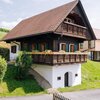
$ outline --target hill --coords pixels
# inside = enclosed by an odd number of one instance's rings
[[[10,31],[8,29],[0,28],[0,40]]]
[[[0,40],[2,40],[2,38],[10,31],[8,29],[0,28]],[[10,44],[5,43],[7,42],[1,41],[0,42],[0,47],[5,48],[10,48]]]
[[[87,63],[82,64],[82,84],[77,86],[71,87],[62,88],[58,89],[62,92],[72,91],[76,91],[90,89],[94,89],[92,88],[96,89],[94,88],[100,88],[100,62],[96,62],[89,60],[88,59]]]

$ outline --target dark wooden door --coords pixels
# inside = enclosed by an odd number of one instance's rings
[[[68,83],[69,79],[68,80],[69,76],[69,73],[67,73],[69,72],[65,73],[65,87],[69,85]]]

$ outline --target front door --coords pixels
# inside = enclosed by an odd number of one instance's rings
[[[69,82],[69,73],[68,72],[64,74],[66,75],[64,76],[65,78],[65,87],[70,85],[68,84]]]

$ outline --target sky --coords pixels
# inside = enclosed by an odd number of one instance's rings
[[[54,8],[62,5],[67,3],[71,1],[74,1],[72,0],[0,0],[0,27],[8,28],[11,29],[16,25],[22,20],[38,14],[43,12]],[[91,25],[93,28],[97,28],[100,29],[100,0],[81,0],[82,3],[85,11],[87,15]]]

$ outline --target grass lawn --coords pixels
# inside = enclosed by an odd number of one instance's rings
[[[14,70],[14,66],[10,65],[9,65],[5,76],[4,81],[1,85],[0,83],[0,97],[11,96],[18,96],[31,95],[42,94],[47,92],[41,88],[38,84],[35,79],[29,77],[25,80],[21,81],[18,81],[14,79],[15,72]],[[100,88],[100,62],[95,62],[88,60],[88,62],[83,64],[82,65],[82,84],[77,86],[71,87],[61,88],[57,89],[61,92],[74,91],[76,91],[90,89],[96,88]]]
[[[96,62],[88,60],[87,63],[82,64],[82,84],[77,86],[71,87],[61,88],[57,89],[61,92],[76,91],[90,89],[96,88],[100,88],[100,62]]]
[[[30,77],[25,80],[21,81],[18,81],[14,79],[15,72],[14,71],[14,66],[10,65],[9,65],[5,76],[4,81],[1,85],[0,83],[0,97],[9,96],[18,96],[31,95],[46,93],[45,92],[38,84],[35,80],[36,79],[30,78]]]

